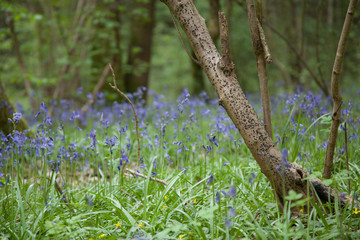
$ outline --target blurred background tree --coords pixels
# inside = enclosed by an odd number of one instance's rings
[[[215,96],[201,70],[197,68],[184,50],[167,8],[157,0],[106,0],[102,1],[90,0],[13,0],[0,2],[0,76],[7,95],[14,101],[19,101],[27,107],[31,107],[28,96],[33,96],[35,100],[71,98],[82,105],[86,100],[87,93],[91,93],[104,72],[108,82],[112,80],[109,71],[105,71],[108,63],[112,63],[121,89],[128,93],[134,92],[141,85],[174,99],[185,86],[191,93],[198,94],[202,89]],[[321,91],[319,85],[314,81],[314,77],[318,79],[323,88],[329,88],[332,65],[338,40],[348,5],[348,1],[320,0],[297,0],[285,1],[262,1],[264,27],[274,62],[268,66],[270,93],[291,91],[299,87],[310,90]],[[242,0],[210,0],[195,2],[199,11],[206,19],[212,33],[213,41],[217,41],[216,8],[226,12],[231,28],[231,44],[233,56],[241,86],[248,92],[258,92],[257,70],[249,30],[246,11]],[[356,12],[346,51],[346,58],[344,63],[342,80],[348,88],[359,87],[360,39],[360,17]],[[108,100],[119,100],[119,96],[105,84],[102,90]],[[16,36],[18,45],[14,44],[14,32]],[[189,45],[184,39],[186,47],[190,49]],[[22,64],[19,60],[20,53]]]

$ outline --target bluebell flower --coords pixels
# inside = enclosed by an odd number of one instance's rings
[[[232,206],[229,211],[229,216],[231,217],[235,217],[236,215],[236,214],[235,210]]]
[[[209,180],[208,178],[207,184],[208,184],[212,183],[214,178],[213,179],[213,174],[211,174]]]
[[[48,111],[46,106],[44,102],[41,102],[40,111],[44,111],[42,112],[47,113]]]
[[[227,228],[231,228],[232,226],[232,221],[230,219],[226,218],[225,221],[226,226]]]
[[[44,123],[49,126],[52,125],[52,122],[50,117],[48,115],[45,119]]]
[[[215,195],[215,203],[219,203],[220,201],[220,195],[218,191],[217,191]]]
[[[76,111],[77,112],[73,111],[71,115],[69,120],[72,121],[75,119],[76,119],[80,118],[80,114]]]
[[[231,186],[229,190],[229,196],[230,196],[235,199],[236,197],[236,188],[233,186]]]
[[[17,123],[21,120],[22,116],[22,114],[18,112],[14,112],[16,113],[13,113],[13,119],[15,123]]]

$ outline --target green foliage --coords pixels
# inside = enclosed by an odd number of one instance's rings
[[[355,239],[359,237],[360,219],[354,208],[316,204],[312,199],[303,199],[293,191],[287,193],[284,211],[279,211],[269,183],[263,174],[224,111],[215,104],[207,104],[194,99],[186,101],[180,100],[175,104],[154,102],[153,107],[143,109],[138,105],[142,123],[140,129],[143,163],[137,170],[147,178],[133,176],[122,167],[120,172],[117,167],[124,156],[122,151],[130,144],[131,148],[125,151],[130,161],[127,167],[133,170],[136,157],[136,143],[132,115],[125,114],[115,117],[116,121],[106,126],[106,114],[87,121],[88,126],[79,131],[75,121],[58,123],[54,121],[52,126],[44,124],[39,127],[37,142],[46,137],[48,145],[53,140],[52,150],[45,147],[39,152],[39,156],[28,154],[20,155],[16,153],[3,161],[0,194],[0,237],[6,239],[43,239],[60,238],[68,239],[81,238],[128,239],[135,238],[158,239],[301,239],[350,238]],[[316,96],[298,94],[296,104],[291,103],[292,95],[273,104],[279,110],[273,112],[274,132],[283,133],[278,145],[292,152],[297,151],[298,155],[289,157],[289,161],[296,161],[311,172],[310,177],[320,177],[325,153],[322,144],[328,133],[320,130],[329,125],[321,122],[324,115],[316,110],[310,111],[310,103]],[[350,173],[352,193],[359,192],[359,138],[354,138],[348,144],[351,171],[344,170],[344,154],[339,152],[344,144],[343,140],[338,140],[333,178],[325,183],[342,191],[347,191],[347,180]],[[315,208],[296,217],[290,215],[292,207],[302,207],[311,203]],[[97,144],[93,149],[90,134],[95,128]],[[117,144],[110,147],[108,140],[115,133]],[[55,188],[55,179],[66,194],[62,195]],[[124,104],[114,106],[122,112],[130,107]],[[167,185],[150,179],[156,171],[156,178],[165,181]],[[22,149],[38,148],[29,141]],[[359,134],[358,130],[349,125],[349,132]],[[215,135],[218,147],[208,139]],[[2,141],[1,146],[12,146],[10,142]],[[343,139],[344,132],[339,131],[339,139]],[[166,151],[173,164],[166,158]],[[59,172],[55,171],[58,162]],[[354,108],[353,115],[359,111]],[[120,132],[126,125],[128,129]],[[153,96],[159,101],[160,96]],[[204,109],[209,113],[204,116]],[[164,136],[160,137],[164,128]]]

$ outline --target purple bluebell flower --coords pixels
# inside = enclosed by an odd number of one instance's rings
[[[78,88],[77,89],[77,95],[78,95],[82,94],[83,88],[84,87],[80,87]]]
[[[230,219],[226,218],[225,221],[225,223],[227,228],[231,228],[233,223],[232,222]]]
[[[80,118],[80,114],[76,111],[77,112],[73,111],[71,115],[69,120],[72,121],[75,119],[76,119]]]
[[[19,112],[15,112],[14,114],[13,112],[13,119],[15,123],[17,123],[21,120],[22,116],[23,115]]]
[[[89,137],[92,141],[90,147],[90,148],[95,149],[96,147],[97,142],[96,137],[96,130],[94,129],[92,129],[90,133]]]
[[[220,201],[220,195],[218,191],[217,191],[215,195],[215,203],[219,203]]]
[[[44,112],[45,113],[49,112],[48,111],[46,106],[44,102],[41,102],[40,111]]]
[[[207,184],[208,184],[212,183],[214,178],[213,175],[214,174],[211,174],[207,182]]]
[[[229,190],[229,195],[233,198],[235,199],[236,197],[236,188],[233,186],[231,186]]]
[[[50,117],[48,115],[45,119],[44,123],[49,126],[51,126],[52,125],[52,121]]]
[[[236,215],[236,214],[235,210],[232,206],[229,211],[229,216],[231,217],[235,217]]]
[[[348,138],[349,142],[353,142],[351,141],[357,138],[359,138],[359,136],[354,132],[351,134],[350,134]]]

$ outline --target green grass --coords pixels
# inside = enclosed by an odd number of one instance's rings
[[[34,153],[35,145],[28,140],[21,149],[32,149],[30,155],[14,150],[11,158],[3,159],[1,171],[5,174],[0,178],[4,186],[0,188],[0,238],[7,239],[355,239],[360,238],[360,214],[355,214],[355,209],[351,207],[341,209],[337,204],[332,208],[315,204],[313,209],[296,217],[290,215],[290,206],[304,204],[294,192],[289,193],[284,211],[280,212],[268,181],[260,170],[251,154],[223,111],[214,104],[190,103],[184,103],[183,113],[176,110],[176,104],[157,109],[153,105],[146,108],[147,114],[141,115],[141,155],[144,163],[138,169],[146,178],[133,176],[128,171],[119,171],[117,167],[122,157],[121,150],[125,152],[130,161],[128,168],[135,169],[137,149],[132,114],[115,116],[108,128],[102,126],[97,117],[88,120],[88,125],[78,132],[75,123],[66,123],[62,130],[57,120],[50,126],[40,126],[38,136],[52,137],[54,146],[49,148],[40,148],[39,156]],[[312,172],[311,176],[321,176],[325,151],[320,145],[326,140],[329,125],[324,114],[318,114],[314,121],[300,110],[298,103],[286,113],[281,112],[285,104],[280,103],[273,115],[274,132],[283,136],[277,146],[290,150],[289,160],[297,162]],[[349,143],[350,172],[345,170],[344,154],[336,154],[333,178],[328,183],[340,191],[347,192],[347,174],[350,173],[352,193],[359,192],[359,139],[355,138]],[[61,158],[58,173],[54,166],[62,146],[70,156]],[[117,145],[110,149],[103,139],[117,135]],[[16,140],[1,141],[3,154],[7,145],[16,150]],[[89,147],[92,140],[88,138],[92,128],[96,129],[96,148]],[[343,134],[340,130],[337,150],[343,146]],[[216,137],[219,148],[209,141],[207,135]],[[54,185],[57,180],[65,195],[61,196]],[[149,179],[156,172],[155,178],[165,181],[167,185]],[[236,189],[236,196],[225,196],[222,191],[228,195],[231,188]],[[120,134],[118,129],[128,124],[128,130]],[[201,111],[207,108],[211,111],[206,117]],[[355,127],[349,127],[350,132],[359,134]],[[201,145],[213,147],[208,153]],[[163,139],[160,134],[164,125],[166,130]],[[80,153],[79,157],[70,160],[74,153]],[[309,133],[300,136],[301,131]],[[131,148],[127,149],[126,144],[131,144]],[[7,173],[10,177],[6,184]],[[174,118],[171,111],[177,114]],[[171,163],[165,153],[170,156]],[[156,134],[159,138],[156,144]],[[302,156],[301,162],[298,153]]]

